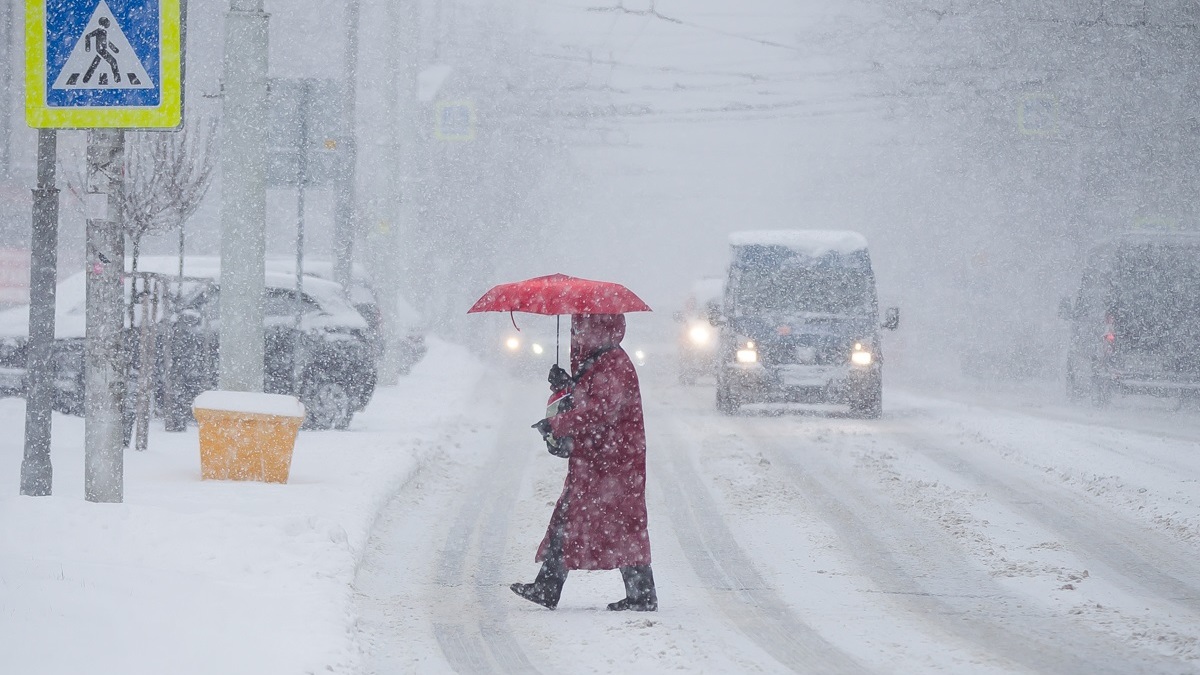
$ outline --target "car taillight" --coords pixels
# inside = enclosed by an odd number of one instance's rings
[[[1115,329],[1116,323],[1114,315],[1108,313],[1105,318],[1105,331],[1103,338],[1106,343],[1110,348],[1114,345],[1116,340]]]

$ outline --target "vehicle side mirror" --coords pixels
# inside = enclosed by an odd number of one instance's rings
[[[900,310],[896,307],[891,307],[886,310],[884,320],[882,324],[882,328],[889,330],[895,330],[898,328],[900,320]]]
[[[183,327],[199,327],[202,323],[202,317],[200,313],[194,309],[189,309],[181,310],[177,315],[177,324]]]
[[[707,305],[707,318],[710,324],[714,326],[721,326],[725,324],[725,318],[722,316],[720,308],[714,304]]]
[[[1063,320],[1070,320],[1075,318],[1075,308],[1070,298],[1065,297],[1060,300],[1058,308],[1058,317]]]

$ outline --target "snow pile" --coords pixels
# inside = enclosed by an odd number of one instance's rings
[[[303,404],[294,396],[249,392],[223,391],[208,391],[198,395],[193,404],[193,409],[203,409],[288,417],[304,417],[305,411]]]
[[[289,485],[201,480],[196,428],[182,434],[154,433],[148,453],[126,452],[125,503],[101,506],[83,501],[83,423],[77,418],[55,417],[53,498],[17,497],[23,439],[18,431],[0,443],[0,605],[0,645],[5,673],[159,675],[163,674],[355,672],[358,660],[351,586],[375,515],[448,426],[456,426],[484,369],[463,349],[433,340],[427,357],[396,387],[383,388],[347,432],[302,432],[297,442]],[[19,399],[0,399],[0,418],[9,429],[21,429],[24,407]]]

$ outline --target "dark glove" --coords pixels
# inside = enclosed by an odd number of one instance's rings
[[[570,437],[559,438],[547,437],[546,442],[548,452],[557,457],[568,459],[573,449],[573,439]]]
[[[547,379],[550,385],[552,391],[557,392],[563,390],[571,384],[571,374],[556,364],[551,366]]]
[[[552,437],[552,433],[549,419],[542,419],[530,426],[539,432],[543,439],[547,439]]]

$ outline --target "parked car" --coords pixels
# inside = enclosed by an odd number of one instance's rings
[[[1200,394],[1200,234],[1130,233],[1103,240],[1088,252],[1076,297],[1061,300],[1059,315],[1071,323],[1066,362],[1068,396],[1087,400],[1098,406],[1107,404],[1115,394],[1147,394],[1159,396],[1195,396]]]
[[[369,329],[367,322],[344,298],[340,285],[313,277],[305,277],[301,294],[296,291],[295,276],[268,272],[265,278],[265,343],[264,388],[266,392],[295,395],[306,405],[308,427],[323,429],[347,427],[353,415],[366,406],[374,392],[377,375],[373,348],[367,336]],[[178,399],[188,406],[199,393],[217,386],[220,315],[219,281],[214,278],[185,294],[171,316],[176,331],[171,357],[176,385],[184,394]]]
[[[397,367],[401,375],[410,373],[413,366],[423,358],[427,352],[426,338],[427,326],[419,311],[402,296],[398,296],[394,320],[397,334],[395,344]],[[364,267],[360,264],[353,264],[351,270],[352,281],[346,295],[348,300],[367,322],[369,327],[367,335],[373,346],[377,358],[383,355],[385,348],[382,326],[383,313],[378,299],[379,295],[371,283]],[[334,281],[334,262],[321,259],[306,259],[303,266],[305,275]],[[268,271],[295,274],[295,259],[290,257],[271,257],[266,262]]]
[[[302,295],[297,296],[294,276],[268,272],[265,277],[265,391],[295,395],[306,405],[308,428],[346,428],[354,414],[366,406],[375,390],[376,370],[366,322],[343,298],[340,285],[306,276]],[[161,317],[155,353],[156,390],[159,403],[173,402],[172,408],[160,411],[165,415],[189,416],[191,403],[200,392],[217,388],[219,328],[219,273],[216,267],[191,263],[181,289],[173,280],[170,289],[180,297]],[[83,415],[85,339],[85,279],[82,272],[63,281],[58,288],[54,358],[54,409],[67,414]],[[0,362],[0,368],[20,367],[23,378],[24,361],[16,356],[27,340],[27,307],[0,313],[0,343],[17,346],[8,352],[12,360]],[[141,316],[136,313],[126,320],[126,340],[131,358],[131,383],[139,370]],[[157,271],[166,266],[147,259],[142,269]],[[166,339],[168,325],[174,328],[173,339]],[[163,375],[169,362],[172,372]]]
[[[714,313],[713,323],[719,327],[716,403],[718,410],[730,414],[744,404],[784,402],[848,404],[853,415],[875,419],[882,413],[882,374],[883,358],[875,279],[865,238],[856,232],[793,230],[734,233],[730,238],[732,256],[720,313]],[[899,309],[890,308],[882,327],[892,330],[898,326]]]
[[[717,331],[709,319],[715,311],[719,311],[724,289],[724,279],[720,277],[706,277],[695,281],[681,309],[674,314],[675,321],[680,325],[678,340],[678,378],[681,384],[694,384],[699,377],[714,373],[717,349]]]

